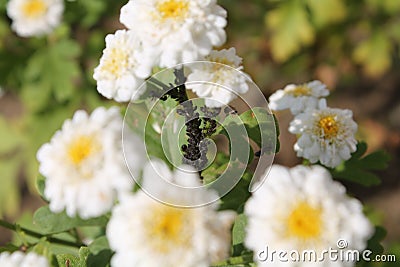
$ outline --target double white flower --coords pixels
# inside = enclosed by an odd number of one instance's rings
[[[106,47],[100,60],[100,64],[95,68],[93,77],[97,82],[97,91],[108,99],[113,99],[119,102],[126,102],[138,99],[145,88],[142,84],[147,77],[150,76],[153,65],[152,57],[149,50],[144,51],[142,43],[132,31],[123,30],[119,30],[114,34],[110,34],[106,36]]]
[[[357,200],[347,196],[344,187],[340,183],[333,181],[328,171],[320,166],[298,166],[290,169],[279,165],[273,165],[266,181],[252,196],[245,205],[245,213],[248,218],[247,234],[245,241],[246,246],[254,251],[254,259],[261,266],[353,266],[355,262],[351,259],[347,261],[331,261],[326,253],[322,262],[323,250],[335,249],[339,251],[338,240],[343,239],[348,245],[345,249],[362,251],[366,247],[367,241],[373,233],[373,227],[362,212],[362,204]],[[314,261],[306,261],[296,260],[296,255],[292,261],[289,254],[293,250],[297,251],[301,256],[304,250],[314,250],[318,258]],[[281,260],[277,254],[271,256],[272,251],[287,251],[286,262]]]
[[[291,84],[287,85],[284,89],[277,90],[275,93],[270,96],[269,100],[269,104],[271,109],[276,111],[280,110],[289,109],[294,116],[305,111],[314,109],[318,107],[318,102],[320,98],[328,96],[329,92],[326,85],[317,80],[308,83],[299,85]]]
[[[296,116],[290,124],[289,131],[299,136],[294,148],[298,156],[306,158],[312,163],[319,161],[324,165],[328,167],[336,167],[344,160],[350,159],[351,153],[356,151],[356,146],[357,142],[355,138],[355,134],[357,130],[357,125],[352,118],[352,111],[327,107],[325,101],[321,100],[319,104],[319,108],[302,113]]]
[[[227,14],[225,10],[217,4],[215,0],[130,0],[121,10],[120,20],[128,29],[133,30],[145,47],[151,47],[154,52],[153,57],[158,60],[154,63],[161,67],[172,67],[178,64],[197,60],[209,54],[213,47],[222,45],[225,42],[226,36],[224,29],[227,23],[226,18]]]
[[[107,236],[111,248],[116,252],[111,261],[112,266],[124,267],[133,266],[153,267],[163,266],[168,267],[173,266],[206,267],[215,262],[221,261],[228,256],[230,245],[230,230],[234,217],[234,213],[229,211],[217,212],[217,204],[194,208],[178,208],[157,201],[141,190],[134,194],[125,195],[113,210],[112,216],[107,227]],[[199,176],[194,173],[187,173],[178,169],[172,173],[163,161],[154,161],[146,166],[143,173],[143,182],[146,184],[150,183],[153,189],[157,191],[157,196],[162,196],[162,200],[170,201],[174,203],[181,202],[187,203],[196,202],[200,199],[207,203],[214,198],[214,192],[205,189],[194,193],[182,190],[162,187],[162,183],[157,183],[155,179],[160,176],[169,182],[186,187],[201,187]]]
[[[7,7],[7,14],[13,20],[11,27],[17,34],[23,37],[39,36],[50,33],[54,28],[60,24],[64,8],[64,0],[9,0]]]
[[[40,148],[37,155],[40,164],[39,172],[46,177],[44,195],[50,202],[50,209],[54,212],[60,212],[66,209],[66,213],[72,217],[78,215],[83,218],[97,217],[109,211],[115,202],[118,193],[131,190],[132,186],[132,181],[124,161],[122,150],[122,119],[117,107],[107,110],[103,108],[97,108],[90,116],[84,111],[77,111],[71,120],[65,121],[60,131],[56,132],[51,141]],[[138,166],[134,169],[138,172],[145,159],[145,154],[142,142],[138,137],[130,133],[135,148],[130,151],[139,155],[135,157],[136,161],[130,165]],[[128,133],[124,134],[126,141]]]
[[[187,78],[187,87],[190,89],[200,97],[205,99],[205,104],[210,107],[221,107],[228,104],[240,94],[243,94],[247,92],[249,88],[248,82],[251,81],[249,77],[241,71],[243,69],[242,62],[242,58],[236,55],[235,47],[218,51],[214,50],[209,55],[204,58],[205,62],[198,62],[187,65],[191,72]]]

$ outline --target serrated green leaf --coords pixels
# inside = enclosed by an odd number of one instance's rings
[[[68,217],[65,212],[57,213],[52,213],[48,206],[43,206],[37,210],[34,214],[33,218],[34,224],[38,225],[41,229],[44,234],[52,234],[67,231],[76,227],[83,226],[105,226],[108,221],[106,217],[100,217],[87,220],[82,219],[77,217],[73,218]]]
[[[364,186],[371,186],[378,185],[382,182],[381,181],[378,176],[374,174],[360,169],[356,167],[350,166],[348,166],[345,170],[341,171],[337,171],[333,172],[333,177],[338,178],[352,182],[364,185]]]
[[[383,151],[377,151],[375,152],[370,154],[362,158],[360,162],[367,170],[383,170],[387,168],[388,167],[388,163],[390,160],[390,155]]]
[[[263,153],[272,153],[276,152],[276,148],[277,138],[279,134],[279,127],[276,127],[276,121],[273,115],[269,113],[266,109],[256,107],[241,114],[240,118],[243,122],[247,131],[249,137],[262,149]]]
[[[57,255],[56,256],[57,262],[59,266],[77,267],[81,267],[79,258],[78,257],[71,254],[59,254]]]
[[[75,79],[79,76],[80,70],[79,65],[76,59],[80,52],[80,48],[78,44],[71,40],[65,39],[53,44],[49,47],[45,47],[36,51],[28,61],[24,72],[23,89],[23,98],[28,107],[35,111],[45,108],[51,96],[50,91],[54,94],[55,99],[59,102],[61,102],[71,98],[75,90]]]
[[[88,267],[87,263],[90,252],[90,250],[86,247],[81,247],[78,252],[78,256],[70,254],[60,254],[56,255],[57,262],[60,267],[66,266],[71,267]]]
[[[289,59],[294,54],[298,52],[302,46],[311,44],[314,40],[314,29],[311,27],[308,16],[302,1],[291,0],[280,3],[276,9],[269,11],[266,15],[265,21],[268,28],[272,32],[271,41],[271,47],[273,58],[279,62],[283,62]]]
[[[357,183],[366,186],[371,186],[380,184],[381,182],[380,178],[375,174],[370,171],[376,170],[382,170],[386,168],[390,159],[390,158],[386,153],[382,151],[378,151],[370,154],[366,156],[362,157],[367,149],[367,144],[364,142],[360,142],[357,146],[357,150],[353,153],[351,158],[340,165],[331,171],[333,177]]]
[[[237,212],[237,213],[241,213],[243,212],[244,204],[248,199],[251,195],[249,191],[248,192],[249,182],[252,178],[252,174],[246,172],[240,180],[231,191],[221,198],[221,203],[219,209],[222,210],[233,210]]]
[[[108,250],[110,249],[108,241],[106,236],[102,236],[96,239],[89,245],[89,249],[91,253],[95,255],[99,253],[104,250]]]

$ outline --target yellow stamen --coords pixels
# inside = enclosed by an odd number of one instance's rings
[[[104,62],[102,68],[105,71],[112,74],[114,76],[118,77],[122,75],[124,70],[128,68],[129,62],[129,55],[124,51],[122,49],[112,48],[109,53],[107,58]]]
[[[70,145],[68,152],[68,154],[69,158],[74,165],[79,165],[93,153],[94,153],[97,148],[97,147],[92,137],[88,136],[79,136],[78,138],[74,139]]]
[[[329,115],[327,116],[321,117],[318,123],[318,127],[322,130],[322,133],[325,139],[331,139],[336,137],[338,133],[339,129],[339,126],[334,117],[334,116]]]
[[[288,235],[292,237],[295,237],[303,239],[315,238],[320,234],[321,230],[321,210],[312,206],[305,202],[300,202],[294,209],[290,214],[287,219],[287,223]]]
[[[23,14],[27,17],[33,18],[38,17],[39,17],[45,13],[47,9],[47,7],[44,2],[45,1],[39,0],[30,0],[23,4],[22,9]]]
[[[170,19],[181,20],[186,17],[189,7],[189,5],[187,1],[179,0],[166,0],[168,1],[163,1],[157,4],[156,8],[161,15],[162,20]]]
[[[189,243],[191,237],[186,233],[185,229],[189,229],[193,226],[187,225],[190,221],[188,217],[191,213],[189,210],[176,208],[165,206],[161,204],[156,204],[161,206],[160,207],[156,207],[152,213],[152,215],[147,224],[147,233],[151,241],[151,245],[153,246],[154,250],[162,253],[166,253],[171,250],[177,247],[187,246]]]
[[[287,93],[291,95],[296,97],[305,96],[309,96],[311,95],[311,91],[309,87],[306,85],[300,85],[293,88],[287,89]]]

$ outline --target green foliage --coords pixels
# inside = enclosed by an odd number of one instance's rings
[[[267,13],[265,19],[267,27],[272,31],[271,42],[271,51],[275,60],[282,62],[286,61],[290,56],[298,52],[302,45],[309,45],[314,41],[315,35],[314,31],[307,17],[306,11],[301,1],[297,0],[291,0],[283,2],[275,9]]]
[[[72,218],[67,216],[65,212],[57,213],[53,213],[50,211],[48,206],[43,206],[36,211],[33,217],[34,224],[39,226],[43,234],[52,234],[64,232],[80,226],[105,226],[108,220],[105,216],[97,218],[90,219],[88,220],[84,220],[78,217]]]
[[[355,1],[337,0],[290,0],[276,2],[272,0],[266,2],[272,5],[265,10],[265,24],[269,34],[270,50],[273,58],[280,63],[287,63],[296,65],[297,69],[311,60],[320,53],[328,53],[333,56],[325,56],[328,64],[338,66],[346,58],[352,58],[354,64],[360,64],[365,74],[372,77],[377,77],[381,76],[390,69],[393,60],[398,60],[398,55],[394,55],[396,48],[400,43],[398,26],[400,10],[399,0],[386,0],[382,1],[376,0]],[[301,52],[306,61],[296,62],[293,57]],[[307,51],[306,47],[312,48]]]
[[[386,169],[388,165],[390,159],[389,155],[382,151],[377,151],[367,155],[363,156],[367,149],[367,144],[361,141],[357,146],[357,150],[352,155],[351,159],[345,162],[334,169],[331,170],[332,175],[333,177],[357,183],[366,186],[371,186],[380,184],[381,181],[377,175],[372,171],[377,171]]]
[[[71,40],[61,40],[47,48],[39,50],[33,54],[27,63],[24,74],[24,84],[22,88],[22,97],[28,108],[33,111],[42,110],[47,107],[48,103],[51,99],[52,94],[58,103],[62,102],[71,98],[77,88],[73,82],[78,76],[80,70],[78,64],[75,58],[79,56],[80,48],[78,44]]]

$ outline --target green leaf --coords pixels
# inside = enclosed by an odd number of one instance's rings
[[[307,3],[311,10],[312,15],[314,24],[319,28],[331,23],[338,22],[342,20],[346,17],[347,10],[345,5],[342,0],[326,0],[322,1],[318,0],[307,0]]]
[[[41,175],[39,175],[36,180],[36,187],[39,194],[43,199],[45,199],[44,195],[45,183],[45,177]]]
[[[301,46],[313,43],[315,34],[313,29],[310,24],[305,7],[301,1],[295,0],[289,0],[280,3],[276,9],[269,11],[266,15],[265,21],[268,29],[272,32],[271,41],[271,47],[273,58],[279,62],[284,62],[300,50]]]
[[[241,213],[243,212],[244,204],[248,199],[251,195],[249,191],[248,192],[249,182],[252,178],[252,174],[246,172],[240,180],[231,191],[221,198],[221,203],[219,209],[222,210],[226,210],[228,209],[236,211],[237,213]]]
[[[73,218],[68,217],[65,212],[57,213],[53,213],[50,211],[48,206],[43,206],[36,211],[33,217],[34,223],[39,226],[44,234],[51,234],[63,232],[67,231],[76,227],[83,226],[105,226],[107,223],[107,219],[105,216],[86,220],[77,217]]]
[[[243,122],[249,136],[263,151],[263,153],[272,153],[276,152],[276,147],[271,147],[277,143],[279,132],[279,127],[277,127],[277,122],[274,116],[265,109],[256,107],[241,114],[240,118]]]
[[[388,154],[383,151],[377,151],[363,157],[361,156],[366,152],[367,148],[367,144],[364,142],[360,142],[357,146],[357,150],[353,153],[351,158],[331,171],[333,177],[357,183],[366,186],[371,186],[380,184],[381,181],[379,177],[371,171],[382,170],[386,169],[388,165],[390,158]]]
[[[108,250],[110,249],[108,241],[106,236],[101,236],[93,241],[89,246],[90,252],[95,255],[102,251],[103,250]]]
[[[246,218],[245,214],[241,214],[237,216],[234,223],[232,233],[232,244],[234,245],[241,244],[244,242],[246,234],[247,216]]]
[[[86,247],[81,247],[79,251],[79,255],[77,256],[70,254],[62,254],[56,255],[58,265],[60,266],[77,267],[87,267],[87,260],[89,256],[90,250]]]
[[[372,36],[368,39],[360,43],[355,49],[353,53],[353,59],[358,63],[362,65],[365,73],[370,76],[375,77],[380,76],[390,68],[391,64],[391,52],[392,47],[389,38],[385,34],[380,31],[375,31]]]
[[[59,254],[57,255],[56,256],[57,262],[60,267],[62,266],[75,267],[81,267],[80,263],[80,259],[78,257],[71,254]]]
[[[80,47],[75,41],[69,40],[60,40],[49,47],[45,47],[35,52],[33,56],[29,60],[25,69],[23,84],[23,100],[32,111],[44,109],[50,98],[51,91],[58,103],[69,99],[74,95],[75,89],[75,81],[81,72],[76,58],[80,53]]]
[[[109,263],[113,253],[110,249],[109,246],[106,236],[101,236],[93,241],[89,246],[89,249],[91,253],[88,257],[87,262],[87,266],[100,267],[104,267],[109,266]]]
[[[110,261],[113,254],[113,252],[109,249],[107,250],[103,250],[101,251],[97,254],[96,255],[90,254],[87,259],[87,266],[90,267],[106,267],[110,266]]]

